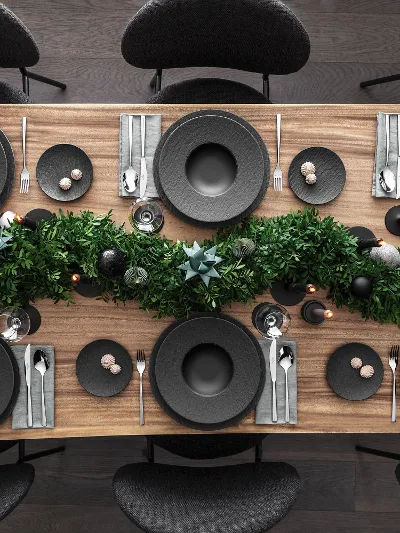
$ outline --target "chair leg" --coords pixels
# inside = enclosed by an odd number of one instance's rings
[[[25,455],[25,440],[20,440],[19,443],[19,457],[17,463],[18,464],[31,461],[35,459],[58,453],[65,451],[65,446],[57,447],[32,454]]]
[[[22,67],[20,70],[22,75],[22,79],[23,91],[28,97],[29,95],[29,79],[27,75],[26,69],[22,69]]]
[[[393,75],[385,77],[375,79],[359,83],[361,88],[365,88],[371,86],[377,85],[394,81],[399,81],[400,79],[400,74],[395,74],[397,75]]]
[[[263,448],[263,444],[262,442],[255,446],[255,462],[262,462]]]
[[[263,93],[265,97],[269,100],[270,98],[270,87],[269,76],[268,74],[264,74],[263,77]]]
[[[154,463],[154,445],[150,437],[146,437],[147,441],[147,458],[148,462],[153,463]]]
[[[400,460],[400,454],[396,454],[379,450],[369,448],[361,446],[357,446],[354,448],[358,451],[369,454],[377,456],[384,457],[396,460]]]
[[[47,77],[42,76],[38,74],[31,72],[30,72],[24,68],[21,68],[20,70],[23,76],[23,81],[26,76],[28,85],[29,83],[29,79],[31,79],[50,85],[57,87],[63,90],[65,90],[67,86],[63,83],[52,79]]]
[[[150,82],[150,87],[154,89],[155,91],[155,93],[157,93],[161,90],[162,78],[162,71],[161,69],[157,69],[156,72]]]

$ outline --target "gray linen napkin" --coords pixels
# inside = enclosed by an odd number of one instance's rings
[[[45,374],[44,381],[45,398],[47,422],[47,428],[54,428],[54,378],[55,356],[53,346],[31,345],[31,389],[32,401],[33,423],[33,428],[42,428],[41,419],[41,374],[34,368],[33,361],[33,356],[36,350],[40,349],[44,351],[48,358],[50,365]],[[18,364],[20,375],[20,393],[15,407],[13,412],[12,423],[12,429],[28,429],[27,422],[27,391],[25,373],[25,355],[26,345],[12,346],[12,348]]]
[[[158,194],[154,184],[153,171],[153,160],[155,152],[161,138],[161,114],[155,115],[146,115],[146,135],[145,150],[148,178],[146,192],[146,197],[158,198]],[[133,193],[128,193],[123,186],[123,173],[129,166],[129,123],[128,114],[120,114],[120,163],[119,186],[119,197],[139,197],[139,180],[137,186]],[[132,165],[140,177],[141,141],[141,115],[133,115],[133,138]]]
[[[396,189],[391,193],[386,193],[382,188],[379,182],[379,173],[385,168],[386,162],[386,136],[385,113],[379,112],[377,118],[376,150],[372,189],[372,196],[379,198],[396,198]],[[397,115],[389,115],[390,133],[389,167],[392,171],[397,179],[398,153],[398,126]]]
[[[285,372],[278,362],[279,358],[279,350],[283,344],[291,347],[294,355],[294,362],[288,373],[289,400],[290,410],[290,424],[297,424],[297,344],[295,339],[288,339],[285,338],[277,340],[277,380],[276,384],[277,394],[277,404],[278,424],[285,424]],[[265,387],[259,402],[256,408],[256,424],[273,424],[272,419],[272,385],[270,373],[269,358],[269,349],[272,341],[269,339],[259,339],[260,344],[266,361],[266,382]]]

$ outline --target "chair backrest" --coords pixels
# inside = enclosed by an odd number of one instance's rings
[[[39,60],[39,50],[33,37],[27,28],[17,16],[3,4],[0,4],[0,68],[19,68],[30,67],[36,64]]]
[[[310,52],[310,42],[307,32],[297,17],[279,0],[150,0],[137,13],[128,24],[122,39],[121,48],[123,56],[128,63],[140,68],[155,69],[209,66],[242,70],[267,74],[287,74],[298,71],[307,62]]]

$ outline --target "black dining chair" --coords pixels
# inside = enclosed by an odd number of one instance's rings
[[[371,448],[360,446],[356,446],[355,449],[360,452],[381,457],[383,457],[391,459],[398,461],[400,461],[400,454],[396,454],[391,452],[388,452]],[[400,464],[396,467],[395,473],[397,480],[400,485]]]
[[[264,435],[195,435],[191,436],[149,436],[148,445],[149,462],[126,465],[117,471],[113,480],[113,489],[118,506],[133,523],[147,533],[233,533],[262,533],[269,530],[285,517],[296,500],[300,489],[300,479],[296,469],[285,463],[261,463],[261,446]],[[211,459],[236,454],[255,446],[258,450],[255,463],[213,467],[198,467],[167,465],[154,463],[154,444],[181,456],[193,459]]]
[[[374,79],[366,81],[361,82],[360,85],[361,88],[366,88],[372,86],[378,85],[395,81],[400,81],[400,74],[396,74],[388,76]]]
[[[65,446],[61,446],[49,449],[44,450],[30,454],[26,454],[26,440],[13,440],[11,441],[0,441],[0,454],[17,445],[18,445],[18,455],[17,464],[19,464],[34,460],[43,457],[59,453],[65,451]]]
[[[35,476],[35,470],[33,466],[29,464],[11,464],[0,466],[0,521],[10,514],[19,504],[24,499],[33,483]]]
[[[310,55],[310,40],[304,27],[297,17],[281,2],[276,0],[149,0],[130,21],[123,36],[121,44],[122,55],[128,63],[136,67],[157,70],[150,84],[157,94],[148,102],[157,104],[214,103],[220,104],[269,103],[269,76],[294,73],[304,66]],[[163,69],[183,67],[216,67],[240,70],[263,74],[263,93],[241,83],[222,79],[204,78],[185,81],[161,88]]]
[[[27,70],[27,67],[32,67],[38,63],[40,56],[38,47],[32,35],[28,29],[18,17],[9,9],[4,4],[0,4],[0,68],[18,68],[22,75],[23,91],[5,82],[0,82],[0,104],[26,104],[33,103],[29,96],[29,80],[31,79],[61,88],[63,90],[67,88],[65,84],[37,74]]]

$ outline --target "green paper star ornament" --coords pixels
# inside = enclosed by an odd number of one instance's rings
[[[220,278],[220,276],[214,267],[224,260],[216,255],[216,246],[213,247],[206,251],[204,247],[200,247],[196,241],[195,241],[192,248],[184,248],[185,253],[190,258],[187,262],[177,267],[181,270],[186,271],[186,276],[185,281],[199,275],[206,286],[208,287],[211,278]]]
[[[4,229],[0,228],[0,250],[2,250],[8,246],[7,243],[13,237],[9,236],[3,236],[3,230]]]

